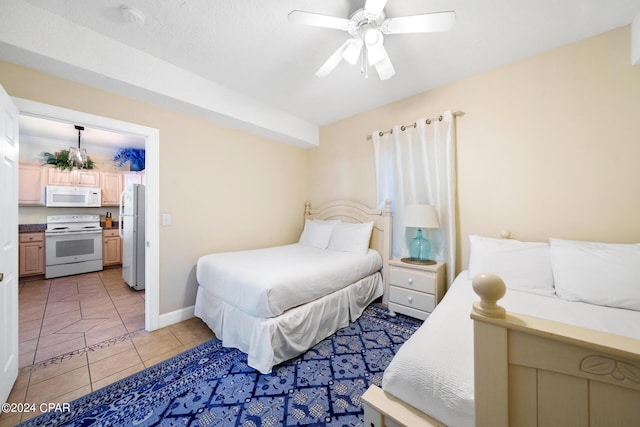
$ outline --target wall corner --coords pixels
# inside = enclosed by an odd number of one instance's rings
[[[631,59],[632,65],[640,65],[640,11],[634,19],[631,26]]]

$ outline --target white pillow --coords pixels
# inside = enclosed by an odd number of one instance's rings
[[[640,311],[640,244],[615,244],[555,239],[550,239],[551,245],[551,257],[557,296],[568,300],[581,301],[593,304],[630,309]]]
[[[337,224],[333,230],[329,244],[328,249],[332,250],[353,252],[365,254],[368,252],[369,244],[373,227],[373,222],[352,224],[350,223],[341,222]]]
[[[549,244],[544,242],[526,242],[510,239],[501,239],[491,238],[474,235],[469,235],[470,245],[469,279],[481,273],[493,273],[502,278],[507,288],[548,296],[554,295],[554,284],[550,258]]]
[[[298,243],[302,245],[323,249],[327,248],[335,224],[326,222],[312,221],[306,218],[304,229],[301,235]]]

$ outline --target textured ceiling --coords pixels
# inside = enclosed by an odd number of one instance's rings
[[[342,17],[346,17],[363,6],[365,0],[252,0],[2,0],[12,2],[23,1],[193,73],[222,86],[315,125],[320,126],[496,67],[631,23],[640,10],[640,0],[389,0],[384,11],[388,17],[452,10],[456,12],[456,23],[452,30],[445,33],[388,35],[385,40],[385,46],[396,69],[396,75],[388,81],[380,81],[373,69],[365,80],[357,67],[342,62],[327,78],[317,78],[314,73],[348,36],[342,31],[291,24],[287,19],[288,13],[295,9]],[[123,4],[139,9],[147,17],[143,26],[124,21],[119,10]],[[152,75],[155,70],[144,70]]]

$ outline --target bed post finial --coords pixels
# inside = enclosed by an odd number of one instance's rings
[[[391,210],[391,200],[389,199],[385,199],[384,216],[391,216],[392,211]]]
[[[472,280],[472,285],[474,290],[481,300],[473,303],[474,311],[484,316],[496,318],[504,318],[506,315],[506,310],[497,304],[497,301],[505,295],[506,287],[502,279],[497,275],[489,273],[483,273],[475,276]]]
[[[305,210],[304,214],[306,218],[308,216],[310,215],[311,203],[308,201],[306,201],[305,204]]]

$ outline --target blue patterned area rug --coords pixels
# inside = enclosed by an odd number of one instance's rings
[[[358,426],[363,424],[362,395],[371,384],[380,385],[383,372],[398,349],[420,325],[421,321],[400,315],[392,318],[381,304],[374,304],[367,308],[358,320],[319,343],[303,355],[279,365],[269,374],[261,374],[246,364],[246,355],[238,350],[222,347],[220,340],[214,339],[161,363],[71,402],[70,412],[49,412],[20,425],[24,426],[224,426],[282,426],[303,425]]]

